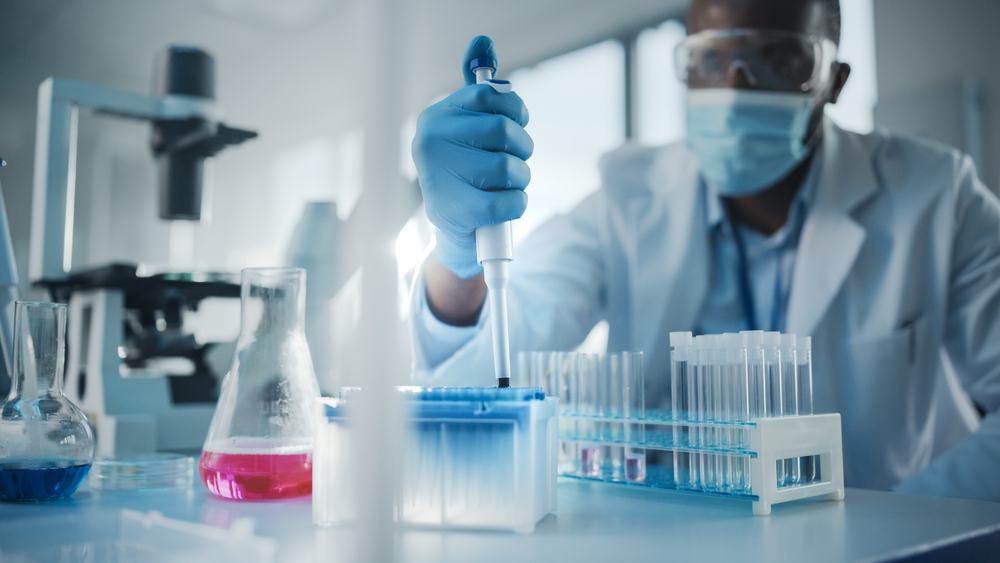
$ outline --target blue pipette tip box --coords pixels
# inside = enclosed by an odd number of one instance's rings
[[[558,456],[558,398],[546,397],[540,388],[448,387],[399,387],[407,423],[402,445],[402,480],[396,495],[396,519],[406,524],[439,528],[469,528],[531,532],[539,520],[556,509],[556,487]],[[317,426],[313,471],[313,510],[315,524],[326,525],[351,522],[355,514],[350,482],[352,478],[350,413],[360,388],[344,388],[337,399],[319,399],[317,403]]]

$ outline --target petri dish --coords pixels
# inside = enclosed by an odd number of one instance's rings
[[[171,488],[186,488],[191,487],[193,480],[194,458],[186,455],[170,453],[142,453],[140,454],[122,454],[117,456],[94,460],[89,476],[90,488],[100,490],[141,490]]]

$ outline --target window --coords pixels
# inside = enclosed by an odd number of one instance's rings
[[[678,79],[674,66],[674,50],[687,34],[683,24],[675,20],[670,20],[657,27],[644,29],[638,36],[636,42],[636,102],[635,129],[638,142],[649,145],[661,145],[683,139],[686,130],[685,113],[685,100],[686,86]]]
[[[529,205],[524,217],[513,224],[515,241],[519,240],[554,214],[567,212],[600,186],[597,163],[602,154],[622,144],[625,138],[624,48],[620,42],[609,40],[541,62],[533,67],[514,71],[509,77],[517,94],[524,100],[530,115],[527,131],[535,142],[534,155],[528,160],[532,176],[528,189]]]

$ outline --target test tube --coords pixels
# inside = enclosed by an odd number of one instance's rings
[[[766,388],[773,411],[773,416],[782,416],[784,412],[783,390],[782,385],[783,381],[782,374],[781,345],[780,332],[764,332],[764,339]],[[778,487],[786,485],[786,474],[784,460],[776,460],[777,481]]]
[[[579,407],[581,416],[597,416],[599,412],[599,396],[598,385],[600,373],[598,367],[599,362],[597,356],[592,354],[585,354],[578,358],[580,397]],[[594,443],[582,442],[580,448],[580,471],[583,476],[596,478],[601,476],[602,459],[600,447]],[[584,440],[594,440],[599,438],[595,421],[585,419],[580,421],[580,438]]]
[[[643,357],[641,352],[621,352],[621,368],[623,375],[623,418],[629,421],[641,420],[645,417],[644,378],[642,362]],[[646,452],[644,448],[630,446],[625,446],[625,479],[630,482],[643,482],[646,478]],[[644,423],[629,422],[624,425],[626,434],[625,440],[627,444],[645,443]]]
[[[530,387],[530,357],[528,353],[524,351],[518,352],[518,371],[515,380],[510,382],[513,387]]]
[[[698,364],[696,370],[698,381],[698,421],[703,424],[712,420],[712,343],[710,335],[699,335],[695,339],[698,357]],[[698,488],[708,490],[712,488],[715,482],[715,460],[713,455],[702,451],[699,455]],[[702,450],[711,447],[713,439],[711,428],[702,425],[697,428],[699,437],[698,445]]]
[[[803,415],[814,415],[812,370],[811,337],[805,336],[797,339],[796,358],[798,381],[799,413]],[[817,480],[816,468],[816,458],[812,456],[799,458],[800,466],[800,482],[807,483]]]
[[[700,415],[699,403],[700,399],[700,381],[699,377],[700,357],[700,348],[702,341],[692,338],[692,344],[689,350],[688,363],[686,377],[686,388],[687,394],[685,419],[688,423],[685,431],[686,440],[685,447],[690,448],[698,446],[700,442],[700,429],[689,424],[699,420]],[[692,489],[700,489],[701,477],[701,465],[700,454],[689,452],[689,472],[687,482],[687,486]]]
[[[539,371],[538,366],[540,353],[537,351],[531,351],[528,355],[528,367],[529,365],[527,384],[530,387],[539,387]]]
[[[729,352],[731,376],[732,402],[731,421],[736,422],[748,422],[750,418],[749,387],[749,368],[747,358],[747,335],[730,333],[725,335]],[[750,465],[750,456],[731,457],[733,465],[733,480],[732,491],[736,493],[748,494],[750,487],[749,471]],[[742,449],[748,445],[744,439],[746,432],[742,427],[734,427],[732,431],[731,447],[735,449]]]
[[[584,367],[583,354],[573,352],[571,359],[569,378],[569,410],[573,417],[566,427],[575,439],[571,443],[570,451],[571,459],[571,464],[575,466],[572,472],[580,471],[581,463],[581,449],[579,440],[583,430],[582,422],[579,417],[583,412],[582,407],[581,395],[583,387],[581,383],[581,374]]]
[[[562,352],[545,352],[542,364],[542,379],[541,384],[544,393],[548,396],[559,397],[559,362]]]
[[[766,384],[766,364],[763,346],[763,331],[741,331],[745,338],[746,348],[749,420],[771,416],[771,406],[768,401],[768,396]],[[748,462],[747,467],[747,482],[746,491],[752,493],[752,472]],[[742,432],[742,438],[748,439],[747,432]],[[750,445],[744,442],[744,447]]]
[[[556,361],[557,370],[557,385],[560,415],[558,424],[560,433],[575,430],[576,421],[565,416],[572,412],[572,399],[570,388],[574,370],[576,353],[568,352],[558,352]],[[576,458],[576,442],[560,440],[558,461],[559,473],[572,472],[573,463]]]
[[[602,376],[601,415],[606,418],[621,418],[623,409],[623,392],[624,388],[621,361],[621,354],[605,354],[601,356]],[[614,480],[624,480],[624,447],[614,445],[604,445],[603,458],[610,461]],[[602,439],[618,441],[623,438],[623,423],[618,421],[606,421],[601,424],[602,432]]]
[[[763,347],[763,331],[741,331],[746,338],[747,352],[749,392],[750,418],[761,418],[770,416],[770,406],[767,400],[768,396],[766,391],[765,380],[766,365]]]
[[[671,354],[671,396],[672,418],[675,422],[673,429],[673,447],[686,447],[688,443],[688,437],[689,427],[677,422],[689,419],[688,386],[689,356],[693,342],[692,332],[672,332],[669,336],[672,349]],[[673,478],[675,486],[682,489],[689,487],[691,476],[691,456],[689,452],[675,449],[673,453]]]
[[[782,365],[782,416],[795,416],[799,414],[798,374],[796,356],[796,334],[781,334],[780,339],[780,349]],[[784,460],[785,470],[785,486],[801,484],[799,461],[798,457]]]
[[[710,409],[710,420],[717,423],[725,420],[723,397],[723,369],[725,361],[725,355],[722,335],[710,335],[709,339],[711,368],[710,377],[711,404]],[[726,470],[726,462],[729,456],[713,454],[712,459],[713,473],[710,488],[719,492],[725,488]],[[717,449],[723,446],[725,428],[715,426],[710,429],[711,445]]]
[[[735,420],[734,373],[735,367],[735,352],[736,342],[732,339],[739,336],[732,333],[724,333],[721,338],[722,346],[720,352],[722,414],[720,422],[730,423]],[[723,464],[723,470],[722,487],[724,491],[729,492],[733,490],[736,478],[736,466],[734,458],[729,455],[721,456]],[[735,436],[733,428],[728,426],[721,429],[721,441],[720,446],[726,450],[732,450]]]
[[[695,423],[690,429],[691,448],[700,450],[707,444],[703,426],[697,425],[706,419],[704,396],[704,370],[708,367],[704,360],[704,349],[707,343],[705,335],[699,335],[694,337],[690,366],[692,390],[690,408],[691,415],[690,420]],[[691,487],[695,490],[703,489],[705,482],[706,460],[705,456],[701,451],[692,454],[692,470]]]

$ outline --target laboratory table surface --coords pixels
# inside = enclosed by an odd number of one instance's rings
[[[1000,503],[917,496],[848,488],[844,502],[815,499],[775,505],[770,516],[755,518],[747,501],[705,497],[561,478],[558,487],[558,511],[542,520],[532,534],[404,529],[398,536],[399,561],[509,562],[556,561],[801,561],[935,561],[1000,560]],[[116,561],[120,559],[93,556],[102,545],[113,545],[122,521],[122,510],[158,511],[168,518],[226,529],[239,518],[253,518],[257,535],[277,540],[276,562],[345,561],[353,535],[350,527],[319,528],[311,523],[311,500],[240,502],[214,498],[197,480],[192,488],[131,492],[95,491],[84,484],[71,498],[48,502],[0,503],[0,562],[68,561]]]

